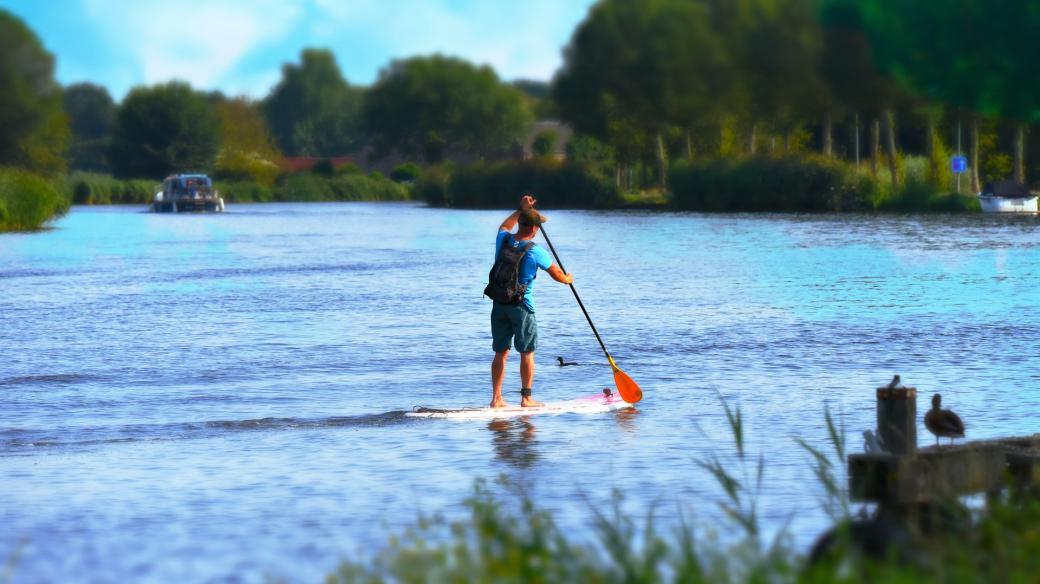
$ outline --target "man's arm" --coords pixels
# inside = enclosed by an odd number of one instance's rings
[[[563,284],[572,284],[574,279],[572,274],[567,274],[554,262],[547,271],[550,276],[555,280]]]
[[[521,210],[519,209],[509,215],[502,223],[499,228],[499,231],[512,231],[516,224]]]
[[[499,227],[499,231],[511,231],[516,225],[520,212],[528,208],[533,207],[536,201],[531,195],[522,195],[521,200],[520,207],[506,218]]]

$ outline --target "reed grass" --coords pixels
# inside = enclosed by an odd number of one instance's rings
[[[677,165],[670,173],[673,206],[682,209],[717,212],[805,212],[866,211],[872,208],[871,202],[881,187],[879,181],[869,176],[857,174],[852,167],[839,161],[817,156],[792,156],[781,157],[760,156],[741,159],[710,159]]]
[[[422,519],[371,557],[345,562],[326,579],[329,584],[374,583],[565,583],[814,584],[919,583],[1036,582],[1040,569],[1040,503],[1037,499],[1007,496],[993,502],[984,510],[974,510],[964,528],[910,541],[893,538],[872,553],[857,539],[855,525],[865,520],[853,515],[844,481],[847,446],[844,427],[825,409],[827,436],[820,441],[823,447],[801,438],[794,439],[804,449],[823,493],[822,507],[834,522],[828,554],[813,557],[795,547],[785,526],[767,540],[760,526],[759,499],[767,467],[761,454],[748,451],[742,410],[722,401],[733,445],[694,463],[714,478],[723,495],[717,503],[725,519],[720,528],[691,522],[681,513],[678,528],[659,530],[653,511],[640,521],[622,513],[619,502],[608,514],[593,509],[593,543],[578,541],[559,527],[550,514],[519,493],[510,494],[523,501],[516,512],[479,480],[466,504],[469,516],[451,523],[439,517]],[[718,531],[738,533],[736,538],[721,539],[712,535]]]
[[[299,173],[287,177],[274,191],[274,200],[288,202],[349,201],[400,201],[409,199],[409,191],[407,187],[379,175],[349,174],[339,174],[327,177],[314,173]]]
[[[159,181],[143,179],[118,179],[106,174],[86,172],[77,172],[68,176],[65,181],[65,190],[68,197],[75,205],[150,204],[155,193],[160,187]]]
[[[977,197],[950,192],[944,176],[937,184],[927,160],[921,157],[904,157],[900,159],[903,179],[898,187],[893,187],[890,174],[883,168],[873,175],[864,167],[859,170],[844,161],[818,156],[793,155],[780,157],[760,156],[741,159],[711,159],[676,165],[670,175],[672,205],[681,209],[715,212],[862,212],[873,211],[896,212],[976,212],[980,210]]]
[[[215,181],[214,186],[226,203],[263,203],[275,201],[275,187],[266,185],[251,181]]]
[[[40,228],[47,222],[66,213],[70,207],[70,201],[53,181],[20,169],[8,168],[0,168],[0,232],[11,231],[32,231]]]
[[[522,193],[533,192],[543,203],[556,208],[616,208],[622,206],[623,201],[612,181],[597,173],[591,166],[546,159],[536,159],[521,161],[503,161],[491,163],[477,163],[456,168],[436,167],[427,170],[418,181],[415,191],[416,197],[427,201],[430,205],[463,208],[507,208],[514,205]]]
[[[217,181],[214,186],[227,203],[298,202],[335,201],[391,201],[408,200],[409,193],[408,187],[382,177],[347,172],[327,176],[317,173],[300,173],[286,176],[274,187],[251,181]],[[64,184],[65,193],[72,203],[90,205],[127,204],[149,205],[152,201],[155,193],[160,187],[160,182],[146,179],[117,179],[105,174],[78,172],[67,177]]]

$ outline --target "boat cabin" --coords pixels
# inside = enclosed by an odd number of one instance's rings
[[[220,212],[224,210],[224,203],[218,192],[214,190],[211,179],[206,174],[178,174],[169,176],[163,181],[160,191],[155,194],[152,210],[156,212],[172,212],[203,211]]]
[[[1038,209],[1038,196],[1030,191],[1027,186],[1014,180],[1004,180],[987,183],[982,191],[978,195],[982,212],[1037,214]]]

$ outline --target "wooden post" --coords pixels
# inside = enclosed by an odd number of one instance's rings
[[[915,456],[917,448],[916,388],[899,386],[895,387],[886,386],[877,388],[877,430],[883,446],[889,453],[899,456]]]

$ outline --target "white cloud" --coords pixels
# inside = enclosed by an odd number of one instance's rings
[[[82,0],[86,26],[105,46],[104,56],[91,61],[92,78],[103,78],[115,98],[119,99],[131,86],[182,79],[199,88],[262,97],[280,78],[279,63],[295,59],[302,47],[328,47],[334,51],[346,77],[353,83],[371,83],[380,69],[396,59],[437,52],[492,66],[504,79],[527,78],[548,80],[561,63],[561,49],[593,0],[310,0]]]
[[[88,0],[85,6],[88,17],[97,29],[104,32],[106,40],[119,59],[119,68],[134,67],[136,81],[150,84],[176,79],[184,80],[199,88],[213,89],[242,84],[240,80],[228,79],[235,67],[261,45],[285,36],[299,15],[299,7],[283,0],[257,0],[250,2],[237,2],[233,0],[159,0],[147,2],[125,2],[109,0]],[[247,88],[247,93],[260,93],[268,86]],[[270,82],[269,76],[258,76],[254,82]]]
[[[478,63],[491,65],[504,79],[520,78],[548,79],[562,62],[561,51],[575,25],[580,21],[592,0],[561,2],[557,0],[529,0],[523,3],[512,0],[484,1],[469,3],[463,8],[453,8],[447,0],[412,0],[392,2],[373,0],[315,0],[316,7],[327,16],[313,30],[314,34],[332,42],[347,29],[362,27],[393,53],[392,59],[437,52],[459,56]]]

